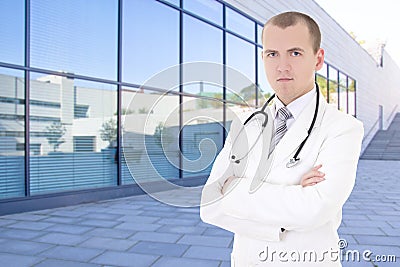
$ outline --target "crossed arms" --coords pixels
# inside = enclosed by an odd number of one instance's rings
[[[320,149],[316,162],[323,163],[324,174],[319,172],[320,166],[318,165],[302,176],[301,185],[279,185],[266,182],[255,192],[251,194],[248,191],[251,179],[236,178],[227,163],[231,144],[229,138],[215,161],[213,170],[203,190],[202,203],[200,214],[203,221],[213,224],[230,231],[251,236],[262,237],[269,240],[279,240],[280,229],[303,231],[325,224],[337,215],[350,194],[354,185],[358,160],[364,130],[360,122],[340,125],[340,129],[337,133],[326,138]],[[320,176],[324,180],[317,180]],[[228,190],[233,183],[232,189]]]

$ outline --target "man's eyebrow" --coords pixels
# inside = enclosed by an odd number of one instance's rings
[[[294,47],[287,50],[289,52],[298,51],[305,52],[305,50],[299,47]]]
[[[267,53],[276,53],[277,51],[278,50],[266,49],[262,52]]]

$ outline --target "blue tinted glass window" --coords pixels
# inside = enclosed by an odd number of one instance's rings
[[[117,53],[117,0],[101,0],[97,1],[85,0],[37,0],[31,2],[31,66],[60,71],[109,79],[116,79]]]
[[[231,91],[231,93],[237,93],[252,105],[256,104],[255,103],[255,57],[255,46],[243,40],[232,35],[228,34],[227,37],[227,66],[233,69],[233,71],[227,71],[227,89]]]
[[[116,154],[117,122],[117,94],[115,86],[106,84],[78,80],[52,75],[43,75],[32,72],[30,84],[30,143],[36,145],[36,149],[30,154],[30,186],[32,195],[60,191],[64,191],[116,185],[117,177],[117,167],[118,159]],[[88,107],[84,116],[76,116],[76,112],[82,107]]]
[[[123,71],[122,75],[123,81],[138,84],[142,84],[154,75],[165,69],[176,65],[179,61],[179,12],[168,6],[155,1],[142,0],[124,1],[123,24],[123,53],[122,57],[123,67]],[[178,80],[178,73],[177,71],[175,79]]]
[[[10,63],[24,65],[24,37],[25,9],[24,0],[1,0],[0,5],[0,61]]]
[[[255,22],[252,21],[235,11],[229,8],[226,8],[226,23],[227,29],[228,29],[249,39],[254,41],[255,37],[254,31],[255,29]]]
[[[4,68],[0,68],[0,198],[23,196],[25,195],[25,140],[24,136],[25,132],[25,111],[24,76],[23,72]],[[34,144],[31,144],[31,150],[34,150]]]
[[[188,10],[215,23],[219,25],[222,25],[222,5],[218,2],[214,0],[186,0],[182,3],[184,4],[184,9]]]

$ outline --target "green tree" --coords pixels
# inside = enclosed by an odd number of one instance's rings
[[[53,147],[53,152],[56,152],[60,145],[64,143],[65,143],[65,141],[63,137],[66,133],[66,129],[64,125],[60,122],[53,122],[51,125],[46,127],[46,131],[45,131],[49,145]]]
[[[153,135],[154,137],[155,142],[158,146],[162,147],[162,145],[168,145],[174,142],[175,138],[172,132],[171,128],[168,128],[164,126],[162,122],[160,122],[156,127]]]
[[[100,131],[100,135],[102,140],[104,141],[108,141],[109,143],[109,147],[111,147],[113,142],[115,142],[117,138],[117,122],[112,117],[111,119],[103,123],[101,128]]]

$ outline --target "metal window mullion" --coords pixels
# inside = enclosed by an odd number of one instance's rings
[[[183,139],[182,141],[183,133],[182,129],[183,121],[183,110],[182,106],[183,102],[183,94],[182,96],[183,88],[183,65],[182,67],[183,61],[183,10],[182,12],[183,4],[183,0],[180,0],[179,23],[179,110],[179,164],[179,179],[183,179],[183,170],[182,172],[183,164],[183,158],[182,160],[183,154]]]
[[[226,45],[226,40],[227,38],[225,29],[226,27],[226,6],[224,5],[222,6],[223,18],[223,30],[222,35],[223,33],[222,46],[223,51],[222,56],[223,56],[222,60],[223,74],[222,80],[223,84],[223,122],[222,139],[223,143],[225,143],[226,137],[226,130],[225,132],[226,126],[226,62],[226,56],[227,52]]]
[[[346,76],[346,112],[348,115],[349,111],[349,99],[348,94],[349,90],[348,86],[349,88],[349,78],[350,77]]]
[[[336,76],[337,82],[337,105],[339,111],[340,109],[340,73],[338,69],[337,72],[337,78]]]
[[[25,56],[24,65],[26,69],[24,71],[25,78],[24,83],[25,105],[25,149],[25,196],[28,197],[30,196],[30,100],[30,83],[29,85],[30,78],[30,74],[29,70],[30,64],[30,0],[25,0]]]
[[[327,64],[327,102],[330,103],[329,91],[330,89],[330,81],[329,70],[329,66],[331,65]]]
[[[258,95],[259,89],[258,84],[259,86],[258,77],[259,79],[258,74],[258,47],[259,46],[255,45],[255,106],[258,107],[259,100],[258,99]],[[255,21],[254,26],[255,24],[255,32],[254,30],[255,36],[255,42],[257,45],[258,41],[258,25]]]
[[[117,39],[118,37],[117,43],[118,47],[117,54],[117,83],[118,81],[117,88],[117,153],[117,159],[118,157],[117,166],[117,186],[122,185],[122,163],[121,159],[122,155],[122,125],[121,127],[122,117],[122,87],[121,83],[122,79],[122,21],[123,7],[122,0],[118,0],[118,34]]]

